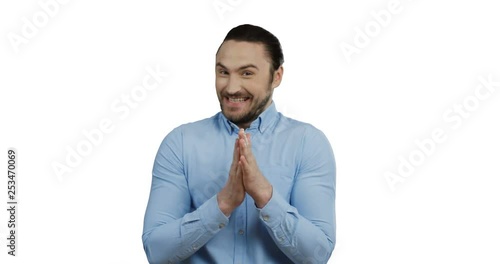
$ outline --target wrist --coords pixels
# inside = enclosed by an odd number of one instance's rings
[[[255,204],[257,208],[261,209],[266,206],[269,201],[270,201],[272,197],[273,189],[272,185],[269,184],[266,188],[263,188],[259,195],[254,198]]]
[[[217,196],[217,201],[219,208],[222,213],[228,217],[230,216],[235,207],[231,206],[230,203],[226,202],[222,197],[221,199],[221,195],[220,192]]]

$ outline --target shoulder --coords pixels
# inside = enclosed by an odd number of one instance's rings
[[[210,134],[220,129],[220,112],[211,117],[188,123],[182,124],[178,126],[168,133],[165,137],[163,141],[176,140],[184,140],[187,138],[198,138],[204,135]]]
[[[279,118],[277,127],[275,132],[282,134],[292,134],[296,136],[300,136],[304,139],[311,138],[319,138],[326,139],[325,134],[319,129],[313,125],[309,123],[297,120],[283,115],[279,112]]]

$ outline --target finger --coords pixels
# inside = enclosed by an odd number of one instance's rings
[[[234,173],[238,164],[240,153],[240,149],[238,139],[236,139],[233,153],[233,160],[230,169],[230,173]]]
[[[238,161],[236,170],[236,174],[238,178],[238,179],[242,179],[242,166],[241,161]]]
[[[243,179],[245,174],[244,170],[245,170],[241,160],[238,161],[236,176],[237,174],[236,179],[242,184],[240,185],[244,186]]]
[[[245,145],[248,145],[248,141],[246,137],[246,133],[245,133],[244,129],[240,129],[238,133],[239,138],[244,140],[245,141]]]
[[[240,158],[239,164],[240,164],[242,175],[248,175],[250,171],[250,166],[248,162],[248,161],[244,155],[241,155]]]
[[[246,141],[246,139],[243,128],[242,130],[241,128],[238,133],[238,137],[237,139],[239,146],[240,150],[240,154],[242,154],[243,151],[247,144]]]
[[[236,138],[235,143],[233,154],[233,163],[236,163],[238,161],[240,153],[239,153],[240,151],[238,139],[237,140]]]
[[[240,157],[241,155],[245,156],[246,159],[248,164],[253,164],[254,160],[255,160],[252,151],[252,149],[250,141],[249,142],[246,146],[245,143],[243,139],[240,139]],[[247,134],[246,138],[250,138],[250,134]]]
[[[244,129],[240,129],[238,132],[238,139],[244,143],[239,145],[241,146],[239,147],[248,146],[249,144],[247,136],[247,133],[244,132]]]
[[[247,133],[245,134],[245,138],[247,145],[251,147],[252,142],[251,141],[251,134]]]
[[[246,141],[242,138],[238,138],[238,142],[240,151],[240,154],[242,154],[245,152],[246,146],[247,148]]]

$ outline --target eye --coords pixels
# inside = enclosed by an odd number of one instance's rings
[[[218,70],[218,73],[221,75],[228,75],[228,72],[226,70],[222,69]]]
[[[249,71],[245,71],[241,74],[244,76],[249,76],[253,75],[253,72]]]

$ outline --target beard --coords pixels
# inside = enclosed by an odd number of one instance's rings
[[[248,111],[240,114],[232,114],[225,110],[222,101],[220,104],[221,110],[225,117],[229,120],[235,124],[239,126],[243,124],[249,124],[253,121],[265,110],[267,105],[272,97],[272,88],[268,90],[268,91],[263,99],[251,103],[254,103]],[[253,101],[256,98],[252,98]]]

